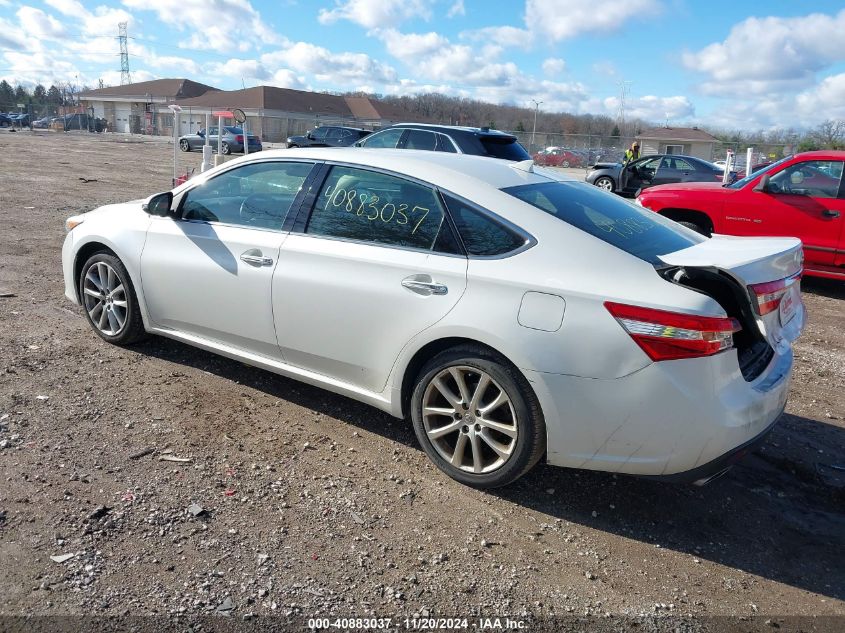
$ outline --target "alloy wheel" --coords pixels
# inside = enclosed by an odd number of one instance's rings
[[[83,285],[84,305],[93,325],[103,334],[109,336],[118,336],[125,326],[127,317],[127,300],[125,288],[116,271],[107,263],[101,261],[95,263],[89,267],[85,275]]]
[[[491,472],[503,466],[514,452],[518,436],[517,419],[513,404],[507,393],[489,374],[475,367],[463,366],[450,366],[436,374],[426,388],[422,401],[422,418],[426,436],[438,454],[452,466],[468,473],[478,474]]]

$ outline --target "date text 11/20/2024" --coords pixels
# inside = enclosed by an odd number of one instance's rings
[[[526,621],[507,617],[484,617],[480,618],[330,618],[312,618],[307,621],[308,630],[371,630],[403,628],[407,630],[523,630],[526,626]]]

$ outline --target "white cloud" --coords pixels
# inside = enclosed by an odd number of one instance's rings
[[[288,69],[280,69],[275,72],[272,77],[271,84],[278,87],[304,90],[310,88],[305,83],[303,78],[297,75],[292,71]]]
[[[686,121],[695,116],[695,107],[687,96],[658,97],[649,95],[635,98],[628,97],[625,101],[625,114],[627,118],[640,118],[648,121],[663,122],[667,120],[674,122]],[[615,115],[619,109],[620,102],[618,97],[609,97],[602,101],[606,114]]]
[[[318,15],[319,23],[328,24],[341,20],[347,20],[369,29],[394,27],[411,18],[419,17],[427,20],[431,18],[431,10],[434,0],[335,0],[335,7],[331,9],[321,9]]]
[[[585,33],[607,33],[615,31],[630,23],[633,19],[647,17],[656,13],[662,8],[659,0],[604,0],[600,3],[590,0],[526,0],[525,21],[527,28],[531,31],[556,41],[572,38]]]
[[[696,52],[686,52],[682,59],[686,68],[703,73],[710,79],[701,86],[702,91],[708,94],[734,95],[749,92],[763,94],[775,91],[791,91],[814,84],[816,72],[845,59],[845,9],[834,16],[817,13],[801,17],[785,18],[777,17],[749,18],[734,26],[724,42],[713,43]]]
[[[296,42],[284,48],[260,56],[261,63],[268,67],[283,66],[297,72],[314,76],[318,81],[335,82],[341,85],[347,85],[351,82],[371,81],[379,83],[392,82],[396,80],[396,71],[390,66],[374,59],[365,54],[348,52],[334,53],[325,48],[306,42]]]
[[[566,69],[566,64],[565,60],[558,58],[548,58],[543,61],[542,66],[543,72],[548,76],[554,76],[562,74]]]
[[[245,79],[263,81],[268,80],[274,76],[259,60],[251,59],[231,59],[222,63],[216,62],[209,64],[206,68],[206,74],[212,76],[218,77],[222,76],[237,79]]]
[[[467,13],[464,4],[464,0],[455,0],[450,8],[447,13],[447,18],[452,18],[456,16],[463,16]]]
[[[45,0],[46,4],[54,8],[63,14],[70,16],[77,16],[88,12],[78,0]]]
[[[26,37],[41,39],[56,39],[62,36],[66,32],[61,23],[54,17],[38,9],[28,6],[23,6],[17,12],[17,16]]]
[[[459,38],[472,41],[491,42],[503,47],[510,47],[529,48],[532,42],[533,36],[531,31],[511,26],[492,26],[462,32]]]
[[[154,11],[161,22],[166,23],[181,31],[192,31],[187,40],[179,45],[188,48],[214,50],[223,52],[235,50],[246,51],[255,48],[260,44],[278,43],[281,38],[266,25],[260,14],[256,11],[248,0],[180,0],[177,4],[171,0],[122,0],[123,4],[132,9]]]
[[[838,119],[845,120],[845,73],[827,77],[819,84],[811,89],[796,95],[796,114],[807,123],[814,124],[829,119]]]

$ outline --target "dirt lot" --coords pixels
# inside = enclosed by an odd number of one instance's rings
[[[845,615],[845,285],[808,280],[803,284],[811,321],[797,348],[797,366],[788,413],[763,447],[725,477],[704,488],[661,484],[632,478],[540,466],[517,484],[493,493],[475,491],[451,481],[434,468],[417,447],[410,425],[346,399],[158,337],[127,350],[107,345],[90,331],[80,310],[64,299],[60,261],[65,217],[107,203],[138,198],[170,187],[172,145],[114,136],[8,133],[0,134],[3,186],[0,192],[0,291],[0,337],[0,614],[177,614],[389,616],[620,615],[734,615],[776,618],[792,615]],[[181,163],[199,165],[200,154],[180,155]],[[191,459],[186,463],[160,460],[165,455]],[[204,509],[197,517],[187,510],[193,503]],[[72,554],[64,563],[50,557]]]

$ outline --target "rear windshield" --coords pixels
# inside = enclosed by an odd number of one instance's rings
[[[514,137],[502,136],[480,136],[479,139],[485,150],[488,155],[493,157],[516,161],[530,160],[530,156],[527,152],[517,141]]]
[[[233,134],[243,134],[243,132],[242,128],[238,127],[230,126],[226,126],[224,129]]]
[[[654,265],[664,265],[657,257],[690,247],[707,239],[659,215],[585,183],[575,182],[549,182],[551,183],[523,185],[502,189],[507,193],[542,210],[583,231]]]

